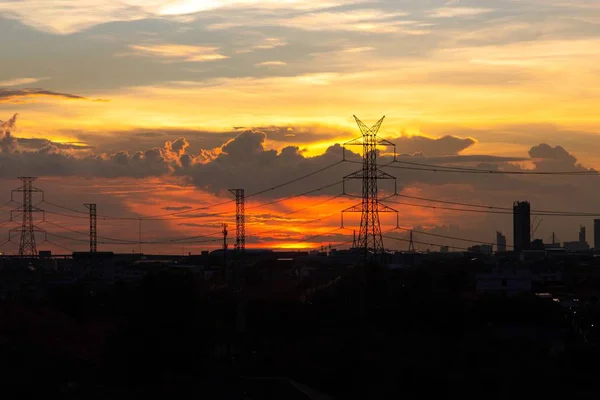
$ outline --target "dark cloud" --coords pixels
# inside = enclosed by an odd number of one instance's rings
[[[481,163],[496,163],[519,162],[530,160],[528,158],[520,157],[509,157],[486,155],[454,155],[429,157],[422,153],[419,152],[411,155],[405,154],[399,155],[399,160],[404,160],[414,162],[418,162],[432,164],[442,164],[440,165],[450,164]]]
[[[0,155],[0,178],[14,178],[20,175],[95,178],[138,178],[175,175],[205,191],[230,199],[229,188],[244,188],[248,195],[292,181],[289,185],[266,192],[251,202],[268,202],[272,199],[301,194],[341,181],[343,177],[361,169],[360,148],[346,149],[344,163],[344,150],[340,144],[331,146],[322,155],[310,157],[297,146],[287,146],[278,151],[269,148],[270,136],[264,132],[254,129],[240,132],[234,137],[213,149],[193,149],[189,139],[183,136],[168,136],[161,146],[152,146],[143,151],[120,151],[101,153],[97,149],[83,153],[61,148],[50,141],[24,142],[37,149],[23,152],[19,137],[3,135],[20,146],[6,145]],[[398,192],[435,199],[510,207],[515,200],[529,200],[536,209],[596,212],[600,196],[596,188],[600,178],[587,176],[582,177],[554,176],[544,177],[436,172],[429,170],[418,170],[399,163],[383,167],[394,160],[388,153],[379,153],[381,168],[397,178]],[[487,170],[523,171],[522,161],[530,161],[537,170],[572,170],[583,167],[564,147],[542,144],[531,147],[528,158],[457,154],[462,147],[471,145],[473,139],[453,137],[442,140],[414,138],[403,142],[404,147],[413,146],[414,154],[400,156],[399,160],[438,165],[467,166]],[[426,209],[389,203],[399,210],[401,224],[421,226],[420,230],[493,241],[496,229],[503,230],[511,241],[511,216]],[[292,202],[283,201],[271,205],[266,209],[249,210],[248,221],[286,220],[290,224],[306,218],[301,212],[289,217],[285,214],[295,210]],[[583,219],[545,217],[539,232],[546,237],[555,229],[559,232],[576,232],[579,224],[590,223],[591,218]],[[383,198],[394,192],[394,182],[383,181],[378,185]],[[332,196],[342,193],[342,184],[335,186],[310,194]],[[359,195],[361,191],[360,179],[346,183],[346,193]],[[164,211],[186,211],[197,205],[165,206]],[[217,225],[188,223],[184,226],[219,230]],[[449,240],[420,237],[423,241],[450,245]],[[2,123],[4,132],[14,128],[15,117],[10,123]],[[433,205],[427,202],[397,198],[397,201]],[[319,169],[323,171],[304,179],[297,179]],[[340,206],[332,201],[332,212],[339,211]],[[191,214],[187,217],[203,217],[211,214]],[[564,240],[571,240],[570,235],[560,233]],[[435,146],[451,148],[444,151]],[[129,179],[129,185],[135,185],[135,181]],[[432,219],[431,225],[422,221]],[[322,169],[337,163],[333,168]],[[443,226],[458,226],[450,229]],[[455,242],[464,247],[465,243]]]
[[[280,151],[265,149],[266,133],[249,130],[241,133],[235,138],[224,144],[215,158],[205,163],[197,163],[187,168],[182,168],[178,173],[189,177],[198,188],[216,193],[222,192],[232,187],[241,187],[246,189],[248,193],[259,191],[294,179],[313,171],[342,160],[342,150],[339,145],[328,149],[325,154],[315,157],[305,157],[297,146],[287,146]],[[348,173],[355,169],[354,165],[345,164],[334,170],[328,170],[303,182],[283,188],[277,191],[277,195],[301,191],[308,186],[316,187],[338,181],[343,174]],[[349,152],[348,157],[358,160],[358,156]]]
[[[21,151],[13,149],[0,153],[0,177],[14,177],[20,175],[45,176],[68,176],[112,178],[123,177],[137,178],[175,175],[195,185],[198,189],[229,198],[228,188],[244,188],[248,195],[292,181],[293,183],[264,193],[260,197],[277,198],[309,192],[333,184],[337,185],[310,194],[332,196],[342,193],[341,178],[361,169],[361,156],[355,152],[360,148],[346,150],[344,163],[344,150],[340,144],[331,146],[321,155],[310,157],[297,146],[287,146],[278,151],[269,148],[270,136],[264,132],[255,129],[243,131],[216,148],[194,150],[185,136],[173,137],[161,146],[152,146],[143,151],[129,151],[123,150],[107,153],[89,152],[85,154],[62,148],[50,141],[37,141],[35,151]],[[593,198],[599,197],[580,185],[581,179],[588,181],[594,177],[571,179],[560,177],[549,179],[503,175],[448,173],[414,169],[407,165],[397,163],[381,168],[396,177],[399,193],[406,188],[430,188],[433,198],[444,198],[451,195],[454,200],[469,202],[477,199],[485,204],[501,204],[510,206],[515,199],[530,199],[549,209],[572,209],[568,202],[573,193],[585,193]],[[415,151],[417,155],[403,155],[399,159],[426,164],[466,166],[489,170],[523,170],[517,162],[532,161],[537,169],[559,168],[553,164],[560,163],[560,169],[575,168],[578,164],[576,159],[563,148],[540,145],[533,147],[530,152],[531,158],[501,157],[486,155],[462,155],[457,153],[474,143],[474,139],[448,136],[438,140],[413,136],[402,140],[402,146]],[[248,216],[257,220],[279,218],[293,210],[287,201],[273,204],[272,214]],[[346,183],[346,193],[360,194],[361,187],[360,179]],[[383,196],[393,193],[395,184],[383,181],[379,186]],[[382,166],[393,161],[393,156],[380,152],[379,161]],[[164,211],[183,211],[192,206],[166,207]],[[323,171],[304,179],[299,178],[319,169]],[[499,222],[497,226],[506,230],[505,226]],[[591,209],[592,203],[581,209]],[[300,213],[291,219],[304,217]],[[554,200],[545,203],[546,198]]]
[[[167,135],[163,132],[140,132],[138,133],[132,133],[132,135],[142,137],[147,137],[152,138],[157,137],[161,137],[165,135]]]
[[[89,150],[94,149],[94,146],[87,145],[82,143],[59,143],[51,141],[47,139],[39,138],[17,138],[17,142],[19,146],[23,148],[28,149],[38,150],[48,146],[54,146],[58,149],[65,150]]]
[[[148,129],[144,128],[118,132],[94,132],[64,131],[66,135],[73,136],[85,143],[94,143],[95,148],[99,151],[112,153],[122,150],[133,152],[143,148],[162,146],[166,140],[174,140],[178,138],[185,138],[189,146],[188,152],[195,153],[202,153],[220,148],[229,141],[245,131],[263,132],[270,142],[285,144],[294,143],[302,143],[306,144],[326,140],[352,136],[347,132],[334,128],[319,126],[313,126],[255,127],[247,128],[235,127],[227,131],[216,131],[185,129]]]
[[[230,131],[222,132],[201,130],[183,129],[166,129],[139,129],[115,132],[93,132],[65,131],[64,133],[86,143],[94,143],[97,151],[111,153],[126,150],[130,152],[135,152],[142,148],[146,148],[159,147],[163,146],[166,140],[173,141],[183,137],[189,145],[189,151],[196,153],[202,150],[219,148],[229,140],[236,136],[238,132]]]
[[[537,159],[541,159],[554,160],[564,162],[571,164],[575,164],[577,158],[570,154],[561,146],[557,146],[553,147],[547,144],[543,143],[538,145],[531,148],[529,154],[532,158]]]
[[[316,126],[293,126],[271,126],[244,128],[240,127],[234,128],[237,133],[248,130],[258,131],[264,133],[270,141],[286,143],[309,143],[324,140],[329,140],[341,137],[348,137],[352,135],[348,132],[336,128]]]
[[[577,158],[560,146],[553,147],[547,144],[543,143],[533,147],[529,150],[529,154],[537,169],[543,171],[569,171],[586,170],[582,165],[577,163]]]
[[[429,156],[436,156],[455,155],[472,146],[476,143],[476,140],[469,138],[458,138],[460,137],[446,135],[440,138],[435,139],[422,136],[401,136],[390,140],[395,143],[398,150],[402,153],[406,153],[410,154],[419,153]]]
[[[172,152],[168,145],[163,148],[154,148],[133,153],[123,151],[111,154],[103,154],[99,155],[91,154],[81,157],[70,154],[49,141],[46,146],[34,151],[19,151],[1,152],[0,157],[0,177],[12,177],[20,175],[43,176],[75,176],[91,178],[98,177],[110,178],[123,177],[143,178],[153,176],[160,176],[169,174],[179,167],[179,154]]]
[[[34,88],[28,89],[12,89],[0,88],[0,103],[5,102],[19,102],[25,99],[41,96],[54,97],[77,100],[86,100],[86,98],[81,96],[72,94],[55,92],[47,90]]]
[[[16,138],[13,137],[11,132],[15,127],[18,115],[19,114],[15,114],[7,121],[0,121],[0,150],[4,153],[13,151],[16,147]]]
[[[221,193],[232,187],[243,187],[250,193],[261,191],[267,188],[289,181],[339,162],[344,159],[344,150],[340,144],[329,147],[324,154],[314,157],[306,157],[298,146],[287,146],[280,151],[270,150],[265,147],[267,136],[263,132],[247,130],[226,143],[212,160],[183,167],[176,173],[189,177],[198,188],[215,193]],[[445,153],[441,149],[437,151],[435,146],[448,147],[447,143],[462,143],[447,152],[454,155],[429,157],[424,155],[400,157],[400,160],[408,160],[420,163],[442,165],[465,165],[490,169],[520,168],[516,166],[511,167],[509,163],[526,159],[511,157],[499,157],[484,155],[457,155],[458,149],[471,143],[470,139],[451,138],[439,141],[428,139],[424,141],[414,140],[413,144],[425,143],[426,147],[419,147],[438,153]],[[472,185],[481,189],[498,190],[511,184],[514,178],[507,176],[498,176],[493,182],[486,176],[480,175],[434,173],[430,171],[415,171],[412,167],[397,164],[383,168],[389,173],[396,176],[399,188],[419,183],[434,184],[444,184],[448,183]],[[361,156],[347,149],[345,155],[346,162],[308,178],[264,195],[281,196],[301,193],[341,181],[343,177],[360,169]],[[340,185],[314,194],[336,194],[342,192]],[[393,159],[392,155],[380,154],[380,165],[391,163]],[[352,181],[346,185],[347,191],[360,190],[360,182]],[[385,191],[393,191],[393,184],[382,182],[381,189]]]
[[[161,208],[166,211],[182,211],[192,209],[192,207],[188,206],[170,206],[166,207]]]

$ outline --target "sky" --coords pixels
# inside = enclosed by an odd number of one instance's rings
[[[370,127],[385,114],[380,136],[393,142],[401,159],[422,163],[516,171],[580,171],[600,168],[600,126],[597,109],[600,102],[600,4],[594,0],[208,0],[204,1],[106,0],[0,0],[0,121],[0,205],[11,200],[11,190],[21,186],[17,176],[38,176],[35,185],[46,193],[35,222],[50,235],[38,235],[39,248],[58,252],[87,249],[86,203],[98,203],[100,250],[139,251],[136,241],[159,242],[176,240],[177,244],[144,244],[141,251],[179,254],[217,248],[222,222],[228,223],[230,246],[234,240],[235,210],[230,188],[244,188],[248,195],[279,187],[247,198],[247,247],[292,248],[347,247],[361,216],[346,214],[342,230],[340,211],[357,203],[360,185],[350,182],[343,197],[341,184],[319,189],[339,181],[361,166],[343,159],[342,144],[361,135],[353,117],[354,113]],[[507,207],[517,200],[530,200],[534,209],[598,213],[599,177],[486,175],[442,173],[389,168],[385,171],[396,177],[398,192],[406,196]],[[507,214],[488,214],[419,207],[436,203],[406,198],[389,198],[398,213],[399,231],[394,215],[382,215],[383,231],[405,240],[408,229],[493,242],[499,229],[512,241],[512,217]],[[554,230],[560,240],[576,240],[580,224],[588,227],[588,241],[592,242],[592,218],[543,217],[535,236],[548,241]],[[10,210],[18,206],[13,202],[0,209],[0,244],[19,223],[10,221]],[[416,234],[416,241],[465,247],[471,243]],[[393,183],[381,181],[382,198],[394,193]],[[360,148],[347,148],[347,160],[360,161]],[[386,240],[388,249],[407,249],[407,242]],[[381,148],[380,162],[391,162],[391,148]],[[322,172],[284,186],[280,185],[323,168]],[[13,242],[0,248],[9,254],[19,249]]]

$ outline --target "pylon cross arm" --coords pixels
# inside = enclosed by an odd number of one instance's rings
[[[363,212],[362,205],[362,203],[350,207],[342,211],[342,213],[351,212]]]
[[[349,179],[363,179],[364,175],[363,174],[363,170],[360,170],[348,175],[343,178],[344,180]]]
[[[377,179],[390,179],[394,180],[397,178],[385,172],[378,169],[377,171],[376,178]]]
[[[394,143],[384,139],[379,139],[377,142],[378,145],[385,146],[395,147],[396,145]]]
[[[377,203],[377,211],[381,213],[381,212],[386,213],[398,213],[398,211],[386,205],[381,203]]]
[[[361,135],[361,137],[356,138],[344,143],[344,146],[349,145],[363,146],[364,144],[364,139]]]

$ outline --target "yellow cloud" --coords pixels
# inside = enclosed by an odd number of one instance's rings
[[[448,18],[470,16],[474,16],[487,13],[494,11],[495,10],[484,8],[455,7],[442,7],[444,8],[439,8],[430,14],[431,17],[436,18]]]
[[[199,62],[213,61],[228,58],[228,57],[218,53],[218,48],[209,46],[194,46],[182,45],[167,44],[163,45],[130,45],[130,47],[134,52],[135,55],[150,56],[161,58],[167,61],[176,61]]]
[[[70,34],[100,24],[116,21],[131,21],[154,17],[177,17],[224,8],[245,7],[267,10],[287,9],[304,10],[315,10],[359,2],[356,0],[218,0],[107,0],[34,0],[29,1],[16,1],[0,2],[0,13],[7,17],[18,19],[24,23],[35,27],[41,30],[61,34]]]
[[[0,82],[0,87],[5,87],[18,86],[31,84],[39,82],[43,80],[45,80],[50,79],[45,77],[37,78],[31,77],[27,77],[25,78],[17,78],[1,81]]]
[[[256,64],[258,66],[286,66],[287,64],[287,63],[280,61],[267,61],[263,62]]]
[[[266,38],[261,38],[258,42],[244,48],[239,49],[235,52],[239,54],[245,53],[249,53],[253,51],[262,50],[268,50],[279,47],[286,46],[287,42],[279,38],[270,37]],[[216,29],[223,28],[223,26],[213,25],[208,28]]]

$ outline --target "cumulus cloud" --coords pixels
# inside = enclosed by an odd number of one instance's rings
[[[0,141],[0,149],[3,153],[13,151],[16,146],[16,139],[12,136],[11,132],[15,127],[18,115],[19,114],[14,114],[12,118],[7,121],[0,121],[0,134],[1,132]]]
[[[183,138],[172,141],[167,141],[163,147],[157,147],[132,153],[125,151],[120,151],[110,154],[95,154],[91,152],[82,156],[75,155],[71,150],[76,149],[82,150],[80,145],[56,143],[46,139],[23,139],[12,136],[11,131],[15,128],[17,117],[16,113],[9,121],[1,122],[2,132],[2,138],[0,142],[0,177],[13,177],[17,175],[103,177],[111,178],[118,177],[128,177],[141,178],[151,176],[158,176],[171,173],[181,165],[181,158],[186,155],[187,141]],[[21,145],[35,151],[25,151],[19,150],[17,145]]]
[[[221,192],[232,187],[244,187],[249,193],[258,191],[297,178],[314,170],[319,169],[342,159],[341,147],[335,146],[322,155],[314,157],[304,157],[298,146],[287,146],[279,151],[267,148],[267,135],[263,132],[248,129],[223,145],[214,159],[205,163],[196,163],[186,169],[182,169],[179,173],[189,177],[198,188],[216,193]],[[334,173],[327,171],[312,178],[306,183],[300,183],[292,188],[283,188],[278,194],[284,194],[290,191],[301,191],[308,185],[317,187],[325,182],[331,183],[339,180],[344,171],[339,169]],[[349,172],[355,166],[345,166],[345,172]]]
[[[170,159],[174,159],[178,160],[185,154],[186,150],[189,146],[186,138],[182,137],[172,141],[168,141],[165,143],[164,154]]]
[[[138,178],[162,176],[175,176],[186,180],[202,191],[218,195],[226,193],[228,188],[244,188],[249,195],[294,180],[292,184],[264,193],[264,197],[282,197],[310,191],[333,184],[338,185],[311,194],[318,195],[335,195],[341,193],[341,178],[360,169],[361,156],[355,152],[358,148],[344,150],[340,144],[330,146],[320,155],[310,156],[299,147],[279,141],[276,147],[270,138],[270,134],[279,139],[289,132],[289,127],[268,127],[269,135],[260,129],[250,129],[238,132],[236,136],[213,148],[193,148],[184,136],[164,141],[164,135],[150,135],[149,140],[163,140],[163,146],[154,145],[140,151],[122,150],[111,152],[99,152],[95,149],[79,149],[77,145],[62,144],[43,139],[26,139],[16,138],[7,132],[15,126],[16,116],[9,121],[2,123],[3,131],[2,151],[0,155],[0,177],[14,177],[18,175],[49,176],[72,176],[110,178],[123,177]],[[530,148],[530,158],[492,156],[484,154],[462,156],[461,151],[476,144],[475,139],[446,136],[436,139],[418,136],[393,139],[402,149],[411,151],[411,155],[400,155],[400,160],[439,165],[460,165],[490,170],[523,170],[519,163],[530,161],[539,170],[570,170],[581,168],[575,157],[559,146],[554,147],[543,144]],[[444,173],[416,170],[408,165],[394,164],[381,168],[396,177],[398,190],[423,185],[440,188],[453,184],[453,192],[472,197],[465,188],[476,191],[479,196],[522,191],[555,196],[558,191],[564,192],[572,181],[555,179],[550,182],[496,174],[492,180],[485,174]],[[345,186],[348,193],[360,193],[360,181],[352,181]],[[392,193],[395,186],[390,182],[382,182],[380,188],[385,193]],[[394,160],[389,153],[379,153],[381,166]],[[297,179],[319,169],[324,171],[304,179]],[[495,203],[496,198],[492,198],[489,203]]]
[[[393,139],[393,141],[401,152],[410,154],[419,153],[430,156],[454,155],[476,144],[476,140],[469,138],[458,138],[460,137],[446,135],[440,138],[431,138],[423,136],[401,136]]]
[[[141,151],[122,150],[111,152],[100,152],[96,149],[77,151],[43,139],[28,142],[5,133],[15,128],[16,117],[1,123],[4,143],[0,155],[0,179],[26,175],[43,177],[132,178],[161,177],[161,182],[173,177],[194,185],[202,195],[210,194],[230,198],[229,188],[244,188],[249,195],[292,181],[293,183],[262,193],[260,197],[282,198],[312,191],[332,184],[336,185],[309,195],[334,196],[342,193],[341,178],[361,169],[360,148],[347,149],[345,154],[347,162],[343,162],[344,150],[340,144],[330,145],[322,155],[310,156],[299,147],[280,141],[272,141],[271,132],[275,138],[283,137],[290,127],[239,130],[236,136],[213,148],[194,148],[185,136],[148,135],[147,139],[162,140],[162,146],[155,142],[141,142],[140,147],[155,143]],[[597,211],[598,195],[595,184],[600,178],[591,176],[574,178],[559,176],[543,177],[435,172],[401,164],[384,165],[392,161],[391,154],[379,152],[379,160],[383,170],[397,178],[398,193],[417,195],[425,198],[510,207],[515,200],[529,200],[536,209]],[[563,147],[540,144],[530,148],[529,157],[498,157],[487,154],[463,155],[460,151],[476,144],[475,139],[447,136],[436,139],[414,136],[393,140],[412,154],[399,156],[400,160],[439,165],[466,166],[488,170],[522,171],[526,168],[548,171],[582,169],[576,157]],[[419,230],[445,232],[442,228],[453,224],[461,228],[452,235],[493,241],[496,229],[506,231],[510,242],[511,215],[472,213],[434,208],[440,204],[412,199],[396,198],[385,204],[400,210],[402,226],[420,226]],[[286,201],[248,213],[248,220],[258,224],[276,220],[283,220],[286,212],[301,209],[307,200],[298,200],[302,204]],[[582,220],[546,218],[540,232],[576,231]],[[170,212],[185,211],[195,207],[196,203],[169,197],[161,207]],[[359,195],[361,190],[360,179],[346,183],[346,193]],[[393,182],[380,182],[381,197],[386,197],[394,192]],[[341,204],[332,202],[331,213],[343,208]],[[144,181],[127,179],[129,187]],[[431,206],[426,208],[401,203],[417,203]],[[306,217],[299,213],[288,222]],[[303,179],[297,179],[315,171],[322,171]],[[440,244],[452,244],[449,240],[439,239]],[[251,201],[269,201],[254,197]],[[353,202],[344,199],[344,207]],[[299,127],[291,130],[299,133]]]
[[[571,154],[561,146],[556,146],[554,147],[544,143],[543,143],[533,147],[529,150],[529,154],[532,159],[532,161],[538,170],[545,171],[557,171],[582,170],[586,169],[582,165],[577,163],[577,158]]]

